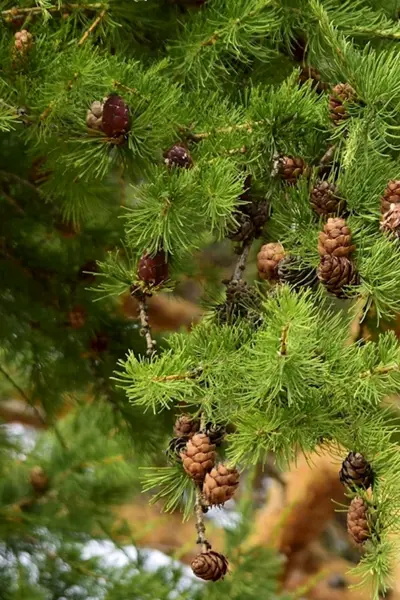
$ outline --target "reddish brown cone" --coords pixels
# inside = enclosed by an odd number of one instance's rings
[[[47,490],[49,486],[49,479],[45,472],[43,468],[39,466],[32,467],[30,474],[30,482],[36,494],[40,495],[44,494]]]
[[[340,471],[340,481],[345,485],[352,487],[359,487],[367,489],[373,484],[373,472],[371,466],[361,453],[355,452],[350,452],[342,463],[342,467]]]
[[[186,449],[182,451],[181,456],[183,462],[183,466],[185,470],[196,483],[201,483],[204,479],[206,473],[210,471],[214,465],[216,456],[215,451],[215,445],[211,443],[211,442],[207,435],[203,433],[197,433],[188,441]]]
[[[226,574],[228,570],[228,562],[225,556],[214,551],[210,550],[210,551],[200,553],[192,560],[191,566],[194,574],[198,577],[206,581],[217,581],[223,578]]]
[[[268,280],[278,280],[278,275],[277,271],[280,261],[285,257],[285,252],[283,246],[279,243],[270,243],[262,246],[257,256],[257,267],[260,278]]]
[[[232,498],[239,484],[240,473],[235,469],[231,469],[220,463],[218,466],[213,468],[210,473],[207,473],[205,479],[203,487],[203,492],[208,504],[213,505],[221,505],[223,504]]]
[[[291,185],[295,184],[300,176],[305,173],[306,169],[305,161],[301,158],[297,157],[286,156],[282,156],[278,162],[278,173],[282,179]]]
[[[335,295],[339,298],[346,298],[345,286],[358,284],[358,275],[355,267],[352,261],[345,257],[339,257],[331,255],[324,255],[321,259],[318,269],[318,278],[326,287],[329,292]]]
[[[345,200],[340,197],[336,185],[327,181],[321,181],[313,188],[310,199],[313,210],[320,216],[325,217],[340,215],[343,211],[346,204]]]
[[[391,180],[387,185],[384,192],[383,196],[381,198],[381,213],[383,214],[387,212],[390,208],[392,204],[400,204],[400,180]]]
[[[102,124],[102,128],[108,137],[119,137],[128,133],[130,129],[130,120],[128,107],[122,97],[112,93],[106,100],[103,105]]]
[[[366,542],[371,536],[368,521],[368,507],[364,500],[359,497],[355,497],[350,504],[347,515],[347,529],[349,534],[355,543],[360,545]]]
[[[174,427],[174,431],[177,437],[190,438],[199,430],[200,424],[199,419],[194,419],[191,415],[183,414],[177,418]]]
[[[349,257],[351,253],[355,250],[355,246],[351,244],[352,238],[350,229],[347,225],[345,220],[341,218],[329,218],[324,227],[324,229],[319,235],[318,249],[320,256],[331,255],[339,257]]]
[[[168,278],[169,274],[167,258],[164,251],[160,250],[153,256],[149,254],[143,255],[139,261],[138,266],[138,277],[149,286],[158,286],[164,283]]]
[[[178,167],[187,169],[193,167],[193,161],[191,156],[187,148],[180,144],[175,144],[166,152],[165,157],[165,164],[171,167]]]

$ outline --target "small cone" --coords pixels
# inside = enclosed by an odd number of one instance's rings
[[[318,183],[312,190],[310,201],[313,209],[318,215],[324,217],[337,216],[343,213],[346,203],[344,199],[340,198],[337,187],[336,185],[324,180]]]
[[[331,255],[324,255],[321,259],[318,269],[318,278],[326,287],[329,292],[340,298],[346,298],[345,286],[358,284],[358,276],[354,264],[347,257],[339,257]]]
[[[206,581],[217,581],[223,578],[226,574],[228,570],[228,562],[225,556],[211,550],[209,551],[200,553],[192,561],[191,565],[193,573],[198,577]]]
[[[141,257],[138,264],[138,277],[150,287],[158,286],[164,283],[168,279],[169,273],[167,258],[164,251],[160,250],[153,256],[146,254]]]
[[[188,441],[187,446],[181,453],[181,457],[183,462],[183,466],[187,474],[197,483],[201,483],[204,479],[206,473],[210,471],[214,465],[216,456],[215,451],[215,445],[211,443],[209,437],[203,433],[197,433]]]
[[[25,29],[22,30],[15,33],[14,53],[21,57],[25,55],[32,47],[33,43],[33,37],[31,33]]]
[[[194,419],[190,414],[185,414],[178,417],[175,423],[174,428],[174,432],[178,438],[191,438],[199,430],[200,424],[199,419]]]
[[[103,105],[104,106],[103,102],[98,101],[94,101],[91,105],[90,109],[87,110],[86,121],[87,126],[92,129],[97,130],[102,130]]]
[[[206,425],[206,433],[210,439],[210,441],[218,447],[223,443],[226,433],[226,426],[218,424],[214,424],[209,421]]]
[[[284,156],[279,159],[278,164],[278,173],[281,178],[289,184],[293,185],[297,182],[298,178],[306,172],[306,166],[305,161],[301,158],[288,156]]]
[[[251,217],[243,212],[239,211],[235,211],[234,215],[236,223],[233,228],[228,234],[229,239],[236,242],[245,242],[255,237],[255,233],[256,229],[252,221]]]
[[[102,121],[102,128],[106,135],[111,138],[115,138],[126,135],[130,129],[130,121],[129,110],[127,105],[121,96],[112,93],[105,101],[103,106]]]
[[[382,232],[389,235],[393,235],[398,238],[400,237],[400,204],[395,204],[391,204],[389,209],[383,216],[381,222],[380,228]]]
[[[68,322],[70,326],[74,329],[80,329],[84,327],[86,323],[86,311],[84,307],[80,305],[75,305],[72,309],[68,314]]]
[[[381,213],[384,214],[389,210],[392,204],[400,204],[400,180],[391,180],[387,185],[384,192],[383,196],[381,198]]]
[[[349,114],[347,109],[347,105],[356,101],[356,94],[353,88],[347,83],[338,83],[332,90],[329,100],[329,116],[334,125],[339,125],[349,118]]]
[[[170,440],[168,445],[168,449],[166,450],[166,454],[169,459],[173,462],[179,461],[180,462],[182,461],[181,454],[186,448],[187,443],[188,439],[187,437],[175,437]]]
[[[342,467],[340,471],[340,481],[345,485],[352,487],[359,487],[367,489],[373,484],[373,472],[370,464],[361,453],[355,452],[350,452],[342,463]]]
[[[187,148],[179,144],[175,144],[166,152],[165,157],[165,164],[170,167],[178,167],[187,169],[193,167],[193,161],[191,156]]]
[[[213,505],[222,505],[232,498],[239,484],[240,473],[235,469],[230,469],[220,463],[218,466],[213,468],[210,473],[207,473],[204,481],[203,492],[208,504]]]
[[[259,275],[261,279],[270,280],[270,281],[278,279],[278,265],[285,255],[284,247],[279,243],[270,243],[263,246],[257,256],[257,266]]]
[[[324,230],[319,234],[318,249],[320,256],[330,255],[340,257],[349,257],[351,253],[355,250],[355,246],[351,244],[352,238],[350,229],[347,225],[345,220],[341,218],[329,218],[324,227]]]
[[[368,521],[368,507],[364,500],[359,497],[355,497],[350,504],[347,515],[347,529],[350,536],[356,544],[360,545],[365,543],[371,536]]]

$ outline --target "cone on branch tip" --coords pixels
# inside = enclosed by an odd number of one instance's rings
[[[307,172],[306,162],[302,158],[296,157],[286,156],[282,156],[278,159],[277,170],[278,174],[282,180],[291,185],[295,185],[300,176],[301,176]]]
[[[352,500],[348,509],[347,518],[347,529],[350,536],[356,544],[361,545],[365,543],[371,536],[368,520],[368,507],[365,501],[361,497],[356,497]]]
[[[347,109],[347,105],[356,102],[356,91],[347,83],[339,83],[333,87],[329,99],[329,115],[332,122],[336,125],[343,123],[350,116]]]
[[[381,213],[384,214],[388,212],[392,204],[400,204],[400,180],[392,180],[389,181],[381,199]]]
[[[261,279],[273,281],[278,279],[278,266],[280,262],[285,256],[285,252],[283,246],[279,243],[269,243],[262,246],[257,256],[257,266],[259,275]]]
[[[380,228],[382,232],[389,235],[393,235],[398,238],[400,237],[400,204],[395,204],[391,204],[389,209],[382,217]]]
[[[372,468],[370,464],[361,453],[355,452],[350,452],[345,459],[342,464],[339,476],[342,483],[350,487],[357,487],[367,489],[372,486],[374,477]]]
[[[339,298],[346,298],[347,294],[345,290],[345,286],[357,285],[359,281],[358,275],[355,266],[352,261],[345,257],[340,257],[332,255],[326,255],[321,258],[318,270],[318,277],[320,282],[324,284],[328,291]]]
[[[211,470],[215,463],[216,455],[215,450],[216,446],[212,444],[208,436],[204,433],[196,433],[188,442],[186,448],[181,452],[181,456],[184,468],[187,474],[197,483],[202,483],[207,472]]]
[[[194,434],[198,432],[200,427],[200,421],[194,418],[189,414],[183,414],[178,417],[175,422],[174,427],[174,432],[178,438],[191,438]]]
[[[166,253],[162,250],[159,250],[155,255],[145,254],[140,258],[138,265],[138,278],[150,287],[160,286],[169,278],[169,271]]]
[[[14,50],[17,55],[23,56],[32,48],[33,44],[33,37],[31,33],[25,29],[22,30],[15,33],[15,37]]]
[[[303,288],[314,288],[318,283],[318,276],[315,267],[305,266],[300,258],[295,256],[286,256],[279,262],[277,270],[279,281],[282,283],[286,283],[296,290]]]
[[[130,120],[129,109],[123,98],[116,94],[111,94],[105,101],[103,106],[102,121],[102,128],[106,135],[111,138],[117,138],[126,135],[130,129]]]
[[[319,234],[318,249],[320,256],[330,255],[338,257],[349,257],[351,253],[355,250],[355,246],[351,244],[352,239],[351,230],[347,225],[345,220],[341,218],[329,218],[324,227],[324,230]]]
[[[346,201],[340,197],[337,186],[334,184],[324,180],[323,180],[316,184],[311,193],[310,202],[314,212],[320,216],[325,217],[339,216],[344,212],[346,205]]]
[[[222,505],[233,497],[236,490],[239,484],[239,480],[240,476],[238,471],[234,468],[230,469],[223,464],[219,464],[206,474],[203,486],[203,490],[204,496],[208,504],[217,506]]]
[[[226,574],[228,570],[228,561],[224,555],[211,550],[199,554],[192,560],[191,566],[193,573],[198,577],[206,581],[217,581],[223,578]]]
[[[165,153],[165,157],[164,162],[169,167],[178,167],[188,169],[193,166],[193,161],[191,156],[187,148],[181,144],[175,144]]]
[[[86,123],[89,128],[96,130],[101,131],[102,129],[103,109],[104,103],[100,101],[94,101],[91,105],[87,112],[86,119]]]
[[[30,482],[34,490],[37,495],[41,495],[45,493],[49,487],[49,479],[43,468],[39,466],[32,467],[30,474]]]

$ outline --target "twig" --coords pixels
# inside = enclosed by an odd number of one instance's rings
[[[240,280],[245,269],[246,265],[253,239],[251,239],[243,245],[242,251],[237,261],[231,280],[231,282]]]
[[[196,515],[196,529],[198,536],[196,543],[202,546],[202,551],[206,552],[211,549],[211,544],[207,541],[206,536],[206,530],[204,520],[203,506],[202,493],[199,487],[196,490],[195,517]]]
[[[165,376],[157,376],[152,378],[152,381],[157,382],[161,382],[176,381],[188,379],[193,379],[199,376],[199,375],[202,371],[202,368],[198,368],[190,372],[178,374],[169,375]]]
[[[282,329],[282,331],[280,341],[280,348],[279,355],[282,356],[286,356],[287,354],[287,340],[288,336],[289,324],[286,324]]]
[[[374,375],[384,375],[388,374],[392,372],[396,372],[400,371],[400,366],[397,362],[393,364],[380,367],[376,367],[375,369],[371,369],[364,372],[360,373],[359,377],[361,378],[365,378],[370,377]]]
[[[119,88],[129,93],[130,93],[134,94],[147,101],[147,102],[151,101],[149,97],[141,93],[137,88],[133,88],[128,86],[117,80],[113,80],[113,87]]]
[[[104,8],[101,12],[93,22],[86,32],[85,32],[81,38],[78,43],[78,47],[82,45],[97,26],[106,14],[106,10]]]
[[[4,369],[0,364],[0,371],[3,375],[13,386],[30,406],[38,417],[42,424],[48,425],[47,421],[40,412],[35,405],[33,401],[24,391]],[[64,450],[69,449],[56,424],[54,422],[50,424],[53,429],[56,436]]]
[[[147,354],[149,357],[152,356],[156,349],[156,342],[152,339],[151,328],[149,323],[148,310],[147,300],[145,295],[142,295],[139,300],[139,313],[141,325],[142,329],[141,330],[142,335],[146,338]]]
[[[11,17],[11,18],[24,15],[28,15],[39,14],[45,12],[63,12],[69,10],[99,10],[104,8],[104,3],[96,3],[83,5],[81,4],[73,3],[71,4],[65,4],[57,6],[52,6],[45,9],[37,6],[33,7],[29,7],[21,8],[14,7],[10,9],[2,11],[0,14],[4,17]]]

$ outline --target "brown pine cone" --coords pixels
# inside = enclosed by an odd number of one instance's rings
[[[183,463],[183,467],[190,477],[197,483],[201,483],[204,479],[206,473],[212,469],[215,463],[216,455],[215,450],[216,446],[212,444],[208,436],[203,433],[197,433],[188,441],[186,449],[181,452],[181,456]]]
[[[301,85],[311,80],[313,89],[314,88],[317,93],[322,93],[328,89],[329,85],[322,81],[321,75],[319,71],[315,68],[311,66],[306,66],[306,65],[302,67],[299,76],[299,81]]]
[[[340,480],[344,485],[351,487],[355,486],[367,489],[373,484],[373,472],[370,464],[361,453],[355,452],[350,452],[342,463],[342,467],[339,474]]]
[[[306,172],[306,166],[305,162],[302,158],[296,157],[287,156],[283,156],[279,158],[278,165],[278,173],[281,178],[289,184],[292,185],[296,184],[298,178]]]
[[[350,285],[357,285],[358,281],[358,274],[352,261],[345,257],[339,257],[331,255],[324,255],[321,259],[318,269],[318,278],[325,286],[329,292],[340,298],[346,298],[346,292],[343,287]]]
[[[368,521],[368,507],[364,500],[359,497],[355,497],[350,504],[347,515],[347,529],[350,536],[356,544],[364,544],[371,536]]]
[[[226,574],[228,570],[228,562],[225,556],[212,550],[206,552],[202,552],[195,557],[192,562],[191,565],[193,573],[198,577],[206,581],[217,581],[223,578]]]
[[[165,154],[165,164],[170,167],[179,167],[187,169],[193,167],[193,161],[191,156],[187,148],[180,144],[174,144]]]
[[[229,239],[236,242],[244,242],[251,239],[255,236],[255,227],[250,216],[239,210],[234,212],[235,222],[236,220],[234,227],[228,234]]]
[[[380,227],[381,231],[387,234],[393,234],[399,238],[400,236],[400,204],[394,204],[394,203],[390,205],[389,210],[384,214],[382,218]]]
[[[187,438],[191,438],[199,430],[200,424],[199,420],[194,418],[189,414],[183,414],[177,418],[174,427],[174,432],[177,437]]]
[[[312,190],[310,199],[313,210],[320,216],[336,216],[341,214],[344,210],[347,202],[338,195],[338,189],[336,185],[324,180],[318,183]]]
[[[91,105],[89,109],[87,110],[86,123],[89,128],[96,130],[102,130],[103,102],[99,101],[94,101]]]
[[[383,214],[387,212],[390,208],[392,204],[396,204],[400,203],[400,180],[391,180],[387,185],[384,192],[383,196],[381,198],[381,213]]]
[[[162,285],[169,277],[169,270],[166,253],[162,250],[160,250],[153,256],[145,253],[140,259],[138,265],[138,277],[150,287]]]
[[[324,227],[324,229],[319,235],[318,249],[320,256],[330,255],[340,257],[347,257],[355,250],[355,246],[351,244],[352,237],[350,228],[347,225],[345,220],[341,218],[329,218]]]
[[[340,83],[333,87],[333,88],[329,98],[329,115],[331,120],[335,125],[339,125],[349,117],[349,115],[346,106],[349,103],[354,103],[356,96],[355,90],[347,83]]]
[[[45,472],[43,468],[39,466],[32,467],[30,474],[30,482],[36,494],[41,495],[45,493],[49,487],[49,479]]]
[[[278,275],[277,271],[279,263],[285,256],[285,252],[283,246],[279,243],[269,243],[262,246],[257,256],[257,267],[260,278],[267,280],[278,280]]]
[[[211,470],[211,472],[206,474],[203,487],[203,492],[209,505],[221,505],[223,504],[232,498],[239,484],[239,480],[240,476],[238,470],[228,468],[223,464],[219,464]]]
[[[32,34],[25,29],[22,30],[15,33],[15,41],[14,45],[15,53],[21,56],[25,55],[31,48],[33,44],[33,38]]]

